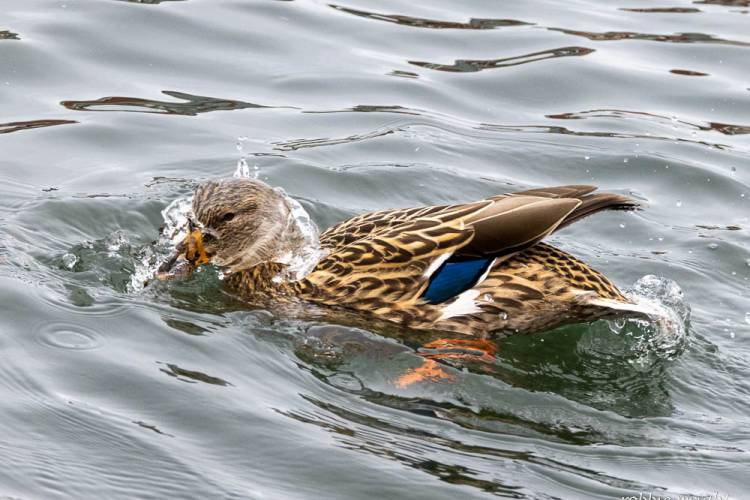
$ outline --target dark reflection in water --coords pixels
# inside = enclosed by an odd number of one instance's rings
[[[141,4],[158,4],[163,2],[180,1],[185,1],[183,0],[117,0],[120,1]]]
[[[157,427],[155,425],[144,423],[146,422],[140,421],[133,421],[131,422],[141,427],[152,431],[158,434],[167,436],[171,437],[175,437],[172,435],[162,431]]]
[[[457,60],[451,65],[442,64],[419,61],[408,61],[410,64],[434,70],[452,72],[477,72],[482,70],[515,66],[555,58],[573,56],[584,56],[594,52],[594,49],[584,47],[570,46],[512,57],[492,60]]]
[[[718,5],[734,7],[750,7],[750,0],[698,0],[693,3],[699,4]]]
[[[184,369],[174,364],[165,364],[166,368],[160,368],[160,371],[183,382],[194,383],[201,382],[213,385],[226,386],[231,386],[232,384],[220,378],[208,375],[202,372]]]
[[[334,145],[352,143],[384,136],[392,134],[401,129],[395,128],[386,128],[363,134],[356,134],[341,138],[300,139],[273,143],[276,150],[287,151],[324,146],[330,146]]]
[[[631,12],[644,13],[697,13],[702,11],[696,8],[670,7],[658,7],[656,8],[620,8],[619,10]]]
[[[413,27],[439,29],[462,29],[477,30],[492,29],[500,27],[530,25],[535,24],[517,20],[509,19],[492,19],[472,18],[467,22],[460,22],[442,21],[401,15],[391,14],[383,14],[364,11],[333,4],[330,4],[331,7],[340,11],[366,18],[394,23]]]
[[[20,38],[18,34],[8,31],[0,31],[0,39],[8,39],[19,40]]]
[[[606,131],[576,131],[565,127],[553,126],[531,125],[524,126],[493,124],[482,123],[476,129],[500,132],[544,133],[567,135],[583,137],[598,137],[609,138],[655,140],[698,144],[711,147],[722,150],[730,149],[729,145],[689,139],[677,137],[659,136],[652,134],[640,134]]]
[[[724,39],[701,33],[677,33],[669,35],[639,33],[635,32],[614,31],[600,32],[591,32],[549,27],[547,30],[561,32],[570,35],[584,37],[593,41],[645,40],[650,41],[677,43],[704,43],[740,46],[750,46],[750,43]]]
[[[686,126],[693,129],[704,131],[715,131],[727,135],[739,135],[750,134],[750,126],[729,124],[717,122],[708,122],[704,124],[698,123],[694,123],[672,117],[650,113],[613,109],[596,109],[573,113],[565,113],[550,115],[546,115],[547,118],[556,119],[575,120],[593,118],[619,118],[642,117],[664,121],[668,121],[676,125]]]
[[[339,436],[342,446],[357,451],[380,456],[426,472],[452,484],[462,484],[511,498],[530,498],[523,490],[527,488],[520,481],[518,486],[501,481],[495,474],[456,462],[466,461],[476,463],[471,458],[484,460],[493,468],[500,465],[525,464],[531,466],[540,466],[547,470],[553,470],[560,474],[570,474],[583,477],[600,484],[637,491],[645,489],[663,490],[658,487],[616,477],[584,467],[574,466],[532,452],[469,444],[436,434],[424,429],[393,424],[387,421],[308,396],[302,398],[319,408],[319,412],[284,411],[276,410],[282,414],[299,421],[315,425]],[[398,436],[405,442],[400,446],[394,445],[393,436]],[[441,453],[447,450],[458,452],[450,455]],[[360,426],[367,431],[359,432]],[[412,446],[402,446],[411,442]],[[455,463],[446,463],[448,459]]]
[[[417,78],[420,76],[416,73],[399,70],[395,70],[388,74],[391,76],[395,76],[407,78]]]
[[[691,70],[681,69],[672,69],[671,68],[670,73],[686,76],[709,76],[709,74],[707,73],[700,72]]]
[[[0,134],[9,133],[24,130],[60,125],[77,123],[79,122],[73,120],[53,119],[47,120],[39,120],[15,122],[3,123],[0,124]]]
[[[164,322],[168,325],[173,328],[189,335],[198,336],[202,336],[208,334],[209,332],[206,328],[199,326],[192,322],[188,321],[179,320],[174,318],[163,318]]]
[[[339,110],[317,111],[303,111],[306,113],[317,113],[321,114],[332,113],[361,112],[372,112],[389,113],[413,115],[423,115],[422,111],[420,110],[409,108],[398,105],[357,105],[352,107]]]
[[[175,91],[162,91],[165,95],[186,101],[181,103],[153,100],[134,97],[122,97],[114,96],[91,100],[80,101],[70,100],[62,101],[61,105],[71,110],[84,111],[113,111],[179,115],[192,116],[203,113],[215,111],[222,111],[251,108],[266,108],[267,106],[240,101],[193,95]]]

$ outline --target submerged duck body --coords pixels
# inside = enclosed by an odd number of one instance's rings
[[[574,257],[541,241],[549,234],[600,210],[636,208],[637,204],[627,197],[609,193],[595,193],[595,186],[560,186],[500,195],[465,204],[379,211],[363,214],[335,225],[320,234],[321,256],[303,277],[288,278],[289,256],[301,251],[309,242],[293,222],[293,203],[282,193],[255,179],[227,179],[205,183],[196,190],[192,207],[199,227],[180,247],[182,259],[196,265],[211,260],[227,269],[225,283],[249,303],[261,305],[294,301],[344,309],[411,328],[454,332],[483,338],[510,333],[531,333],[564,324],[625,315],[644,315],[643,311],[629,300],[605,276]]]

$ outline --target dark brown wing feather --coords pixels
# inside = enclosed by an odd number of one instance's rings
[[[557,228],[559,224],[581,204],[580,200],[572,198],[546,198],[535,196],[519,195],[493,198],[493,204],[475,216],[471,217],[468,222],[475,232],[475,236],[469,244],[459,250],[458,254],[470,256],[492,255],[497,256],[514,252],[535,244]]]
[[[561,229],[587,216],[603,210],[633,210],[638,208],[639,204],[634,200],[625,196],[611,193],[592,193],[598,188],[590,185],[566,185],[528,190],[511,194],[512,196],[523,195],[540,196],[550,198],[577,198],[583,203],[568,215],[556,229]]]
[[[597,187],[588,185],[567,185],[536,189],[495,196],[487,200],[492,202],[466,219],[466,225],[474,231],[474,237],[466,246],[457,250],[457,254],[469,256],[508,254],[534,245],[552,232],[599,211],[610,209],[632,209],[638,206],[636,202],[624,196],[610,193],[592,193]],[[326,230],[321,236],[321,246],[334,251],[364,238],[372,237],[387,232],[393,234],[394,230],[408,222],[428,218],[438,218],[475,204],[424,207],[377,211],[363,214],[342,222]]]

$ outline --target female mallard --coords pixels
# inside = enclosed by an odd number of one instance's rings
[[[593,193],[595,186],[576,185],[545,188],[500,195],[465,204],[378,211],[366,213],[332,226],[319,237],[321,252],[303,277],[288,273],[293,257],[309,252],[310,242],[297,222],[298,206],[281,192],[260,181],[247,179],[227,179],[207,182],[197,188],[192,204],[195,219],[193,228],[163,271],[178,262],[193,267],[211,261],[226,268],[225,282],[248,302],[259,305],[295,301],[346,309],[412,328],[455,332],[484,338],[493,333],[529,333],[573,322],[582,322],[621,315],[644,315],[643,310],[629,300],[604,275],[564,252],[540,241],[549,234],[595,212],[610,209],[634,209],[638,204],[625,196],[608,193]]]

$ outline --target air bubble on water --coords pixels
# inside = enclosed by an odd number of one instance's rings
[[[655,359],[672,359],[681,352],[686,342],[690,315],[690,308],[679,285],[672,280],[654,275],[645,275],[624,293],[649,318],[626,318],[607,322],[610,331],[615,334],[631,336],[636,342],[629,348],[635,357],[633,362],[645,367]]]
[[[78,257],[72,253],[67,253],[63,255],[61,259],[63,264],[67,269],[72,270],[75,266],[78,261]]]

